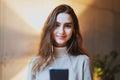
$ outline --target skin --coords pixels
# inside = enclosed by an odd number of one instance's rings
[[[53,32],[53,38],[55,42],[55,44],[54,45],[58,47],[61,47],[66,46],[66,45],[68,41],[68,39],[69,41],[71,37],[73,32],[74,27],[72,18],[69,14],[65,13],[60,13],[57,15],[55,28]]]

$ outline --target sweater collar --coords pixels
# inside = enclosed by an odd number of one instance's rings
[[[55,53],[56,55],[57,53],[57,57],[64,57],[67,53],[67,47],[66,46],[64,47],[54,47]]]

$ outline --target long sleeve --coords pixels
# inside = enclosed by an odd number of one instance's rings
[[[27,76],[27,80],[32,80],[32,68],[33,66],[32,61],[31,61],[28,66],[28,71]]]
[[[78,58],[80,59],[78,59],[77,70],[77,80],[92,80],[91,72],[90,67],[90,61],[88,56],[84,55],[80,55]]]
[[[33,66],[35,65],[38,59],[38,57],[34,57],[30,62],[28,66],[28,70],[27,73],[28,71],[27,76],[27,80],[34,80],[32,76],[33,72],[32,71]]]
[[[83,65],[84,63],[83,70],[84,70],[83,73],[83,80],[92,80],[91,72],[90,65],[90,61],[88,57],[86,57],[85,56],[84,61]]]

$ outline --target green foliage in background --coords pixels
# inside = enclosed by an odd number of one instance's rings
[[[102,80],[115,80],[115,74],[116,74],[120,72],[120,63],[117,63],[116,61],[119,55],[119,53],[115,51],[114,51],[110,52],[110,53],[105,55],[104,57],[100,57],[99,55],[94,58],[94,76],[101,77]]]

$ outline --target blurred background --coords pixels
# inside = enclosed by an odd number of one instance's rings
[[[39,42],[40,38],[41,30],[46,19],[49,14],[54,8],[60,4],[67,4],[71,6],[74,10],[76,13],[79,20],[80,27],[86,49],[90,52],[93,57],[97,55],[99,55],[101,59],[106,55],[113,51],[113,50],[119,53],[120,53],[120,0],[0,0],[0,80],[26,80],[28,64],[32,57],[33,57],[37,54],[39,46]],[[111,63],[115,63],[118,64],[120,60],[120,55],[116,61],[111,61]],[[115,76],[116,80],[120,80],[119,72],[118,74],[115,74]]]

